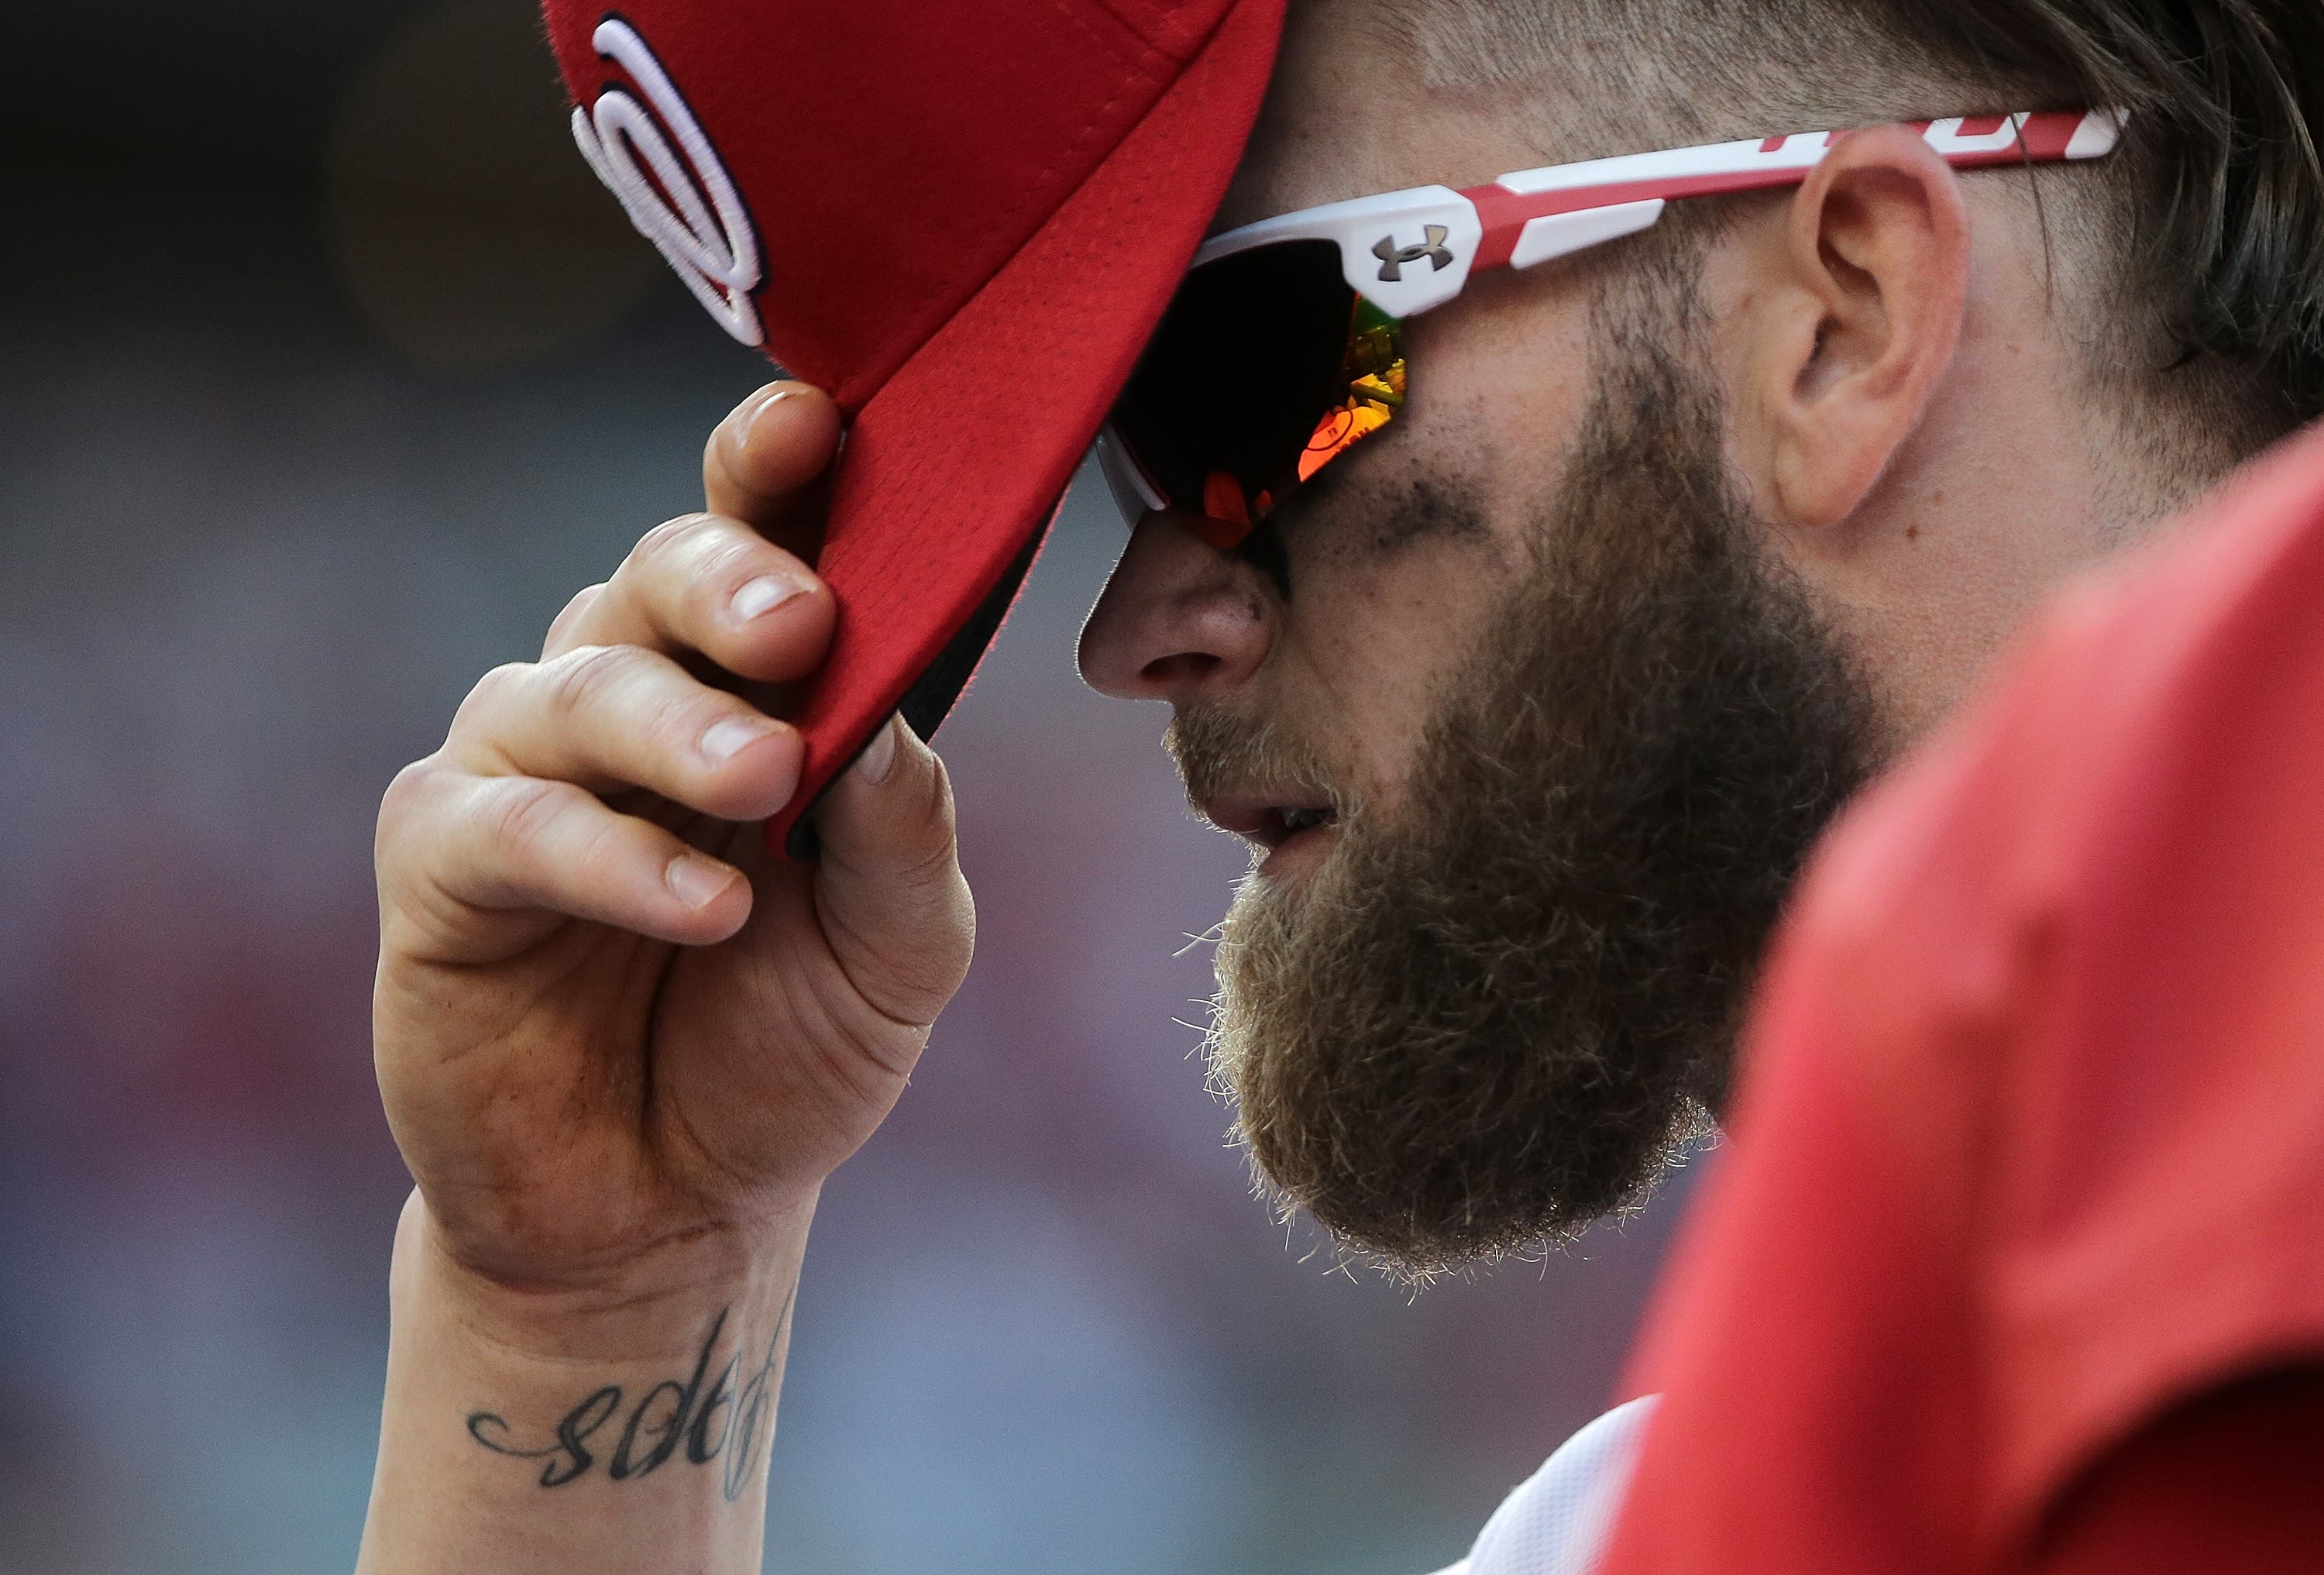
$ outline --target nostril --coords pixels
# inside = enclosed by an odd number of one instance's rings
[[[1140,669],[1139,676],[1143,682],[1159,686],[1199,684],[1217,670],[1222,664],[1220,658],[1206,653],[1183,652],[1155,659]]]

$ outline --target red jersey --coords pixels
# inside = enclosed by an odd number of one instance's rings
[[[1604,1575],[1723,1571],[1877,1575],[2042,1569],[2043,1534],[2075,1484],[2189,1401],[2263,1370],[2324,1362],[2324,431],[2263,460],[2160,551],[2060,603],[1980,703],[1852,809],[1818,858],[1774,953],[1752,1028],[1724,1172],[1707,1188],[1653,1311],[1631,1384],[1665,1395],[1646,1435]],[[2167,1476],[2148,1473],[2131,1512],[2169,1517]],[[2324,1490],[2310,1486],[2293,1509],[2313,1537]],[[2324,1568],[2324,1540],[2269,1568]]]

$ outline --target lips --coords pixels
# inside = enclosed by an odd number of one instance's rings
[[[1336,824],[1337,812],[1327,801],[1286,794],[1280,797],[1269,795],[1240,796],[1207,801],[1199,807],[1203,815],[1219,829],[1240,836],[1271,853],[1290,843]]]

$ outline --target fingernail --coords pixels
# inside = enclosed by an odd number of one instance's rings
[[[773,733],[777,729],[772,723],[747,718],[727,717],[714,723],[703,732],[697,742],[698,752],[714,764],[722,764],[750,745]]]
[[[854,769],[866,783],[876,786],[885,781],[892,771],[897,753],[897,730],[899,724],[892,716],[873,736],[858,757]]]
[[[747,582],[735,592],[730,601],[730,609],[738,620],[748,622],[780,605],[807,593],[808,585],[782,576],[764,576]]]
[[[796,390],[787,387],[775,389],[755,402],[741,410],[732,423],[730,430],[734,447],[739,450],[748,447],[761,417],[794,395]]]
[[[705,858],[688,854],[672,860],[666,870],[666,880],[672,890],[688,907],[698,908],[706,906],[723,893],[734,879],[733,870]]]

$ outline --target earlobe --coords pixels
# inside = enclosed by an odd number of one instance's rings
[[[1762,492],[1784,521],[1807,530],[1835,526],[1855,514],[1920,419],[1954,355],[1965,311],[1969,252],[1966,212],[1956,175],[1920,136],[1899,125],[1856,133],[1837,145],[1791,200],[1780,238],[1781,288],[1766,316],[1757,392],[1766,428]]]

